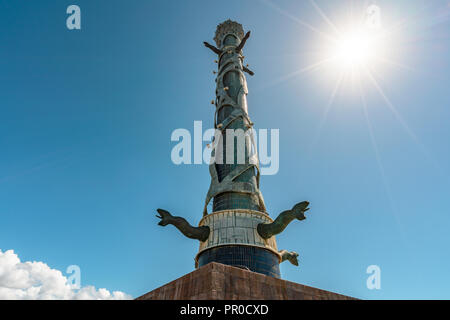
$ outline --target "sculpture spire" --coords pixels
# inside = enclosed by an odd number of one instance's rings
[[[217,161],[210,164],[211,184],[205,202],[204,215],[207,215],[207,205],[213,198],[213,211],[232,209],[247,209],[265,212],[266,210],[263,197],[259,189],[259,166],[256,154],[252,155],[251,132],[253,124],[248,114],[247,99],[248,90],[243,64],[244,58],[242,50],[251,32],[245,34],[241,24],[228,20],[218,25],[214,39],[219,49],[206,42],[203,44],[218,55],[218,68],[216,82],[216,91],[214,128],[222,133],[216,136],[211,157]],[[239,163],[238,151],[241,150],[244,160]],[[234,150],[227,150],[231,144],[226,139],[233,139],[231,146]],[[227,155],[232,153],[232,159]]]
[[[244,34],[242,24],[228,20],[217,26],[215,37],[216,47],[204,41],[204,45],[217,55],[218,68],[216,82],[216,92],[214,122],[216,133],[212,145],[211,162],[209,166],[211,182],[205,201],[203,216],[198,227],[193,227],[184,218],[172,216],[167,210],[158,209],[160,225],[173,224],[187,237],[200,240],[200,249],[195,259],[197,268],[212,261],[243,268],[275,277],[280,278],[279,263],[287,260],[298,266],[297,253],[284,250],[278,251],[275,236],[283,231],[293,219],[305,220],[304,214],[308,209],[309,202],[305,201],[296,204],[292,209],[282,212],[275,221],[271,219],[266,211],[264,200],[259,188],[259,163],[253,137],[253,124],[248,114],[247,97],[248,91],[245,73],[254,74],[244,63],[243,49],[250,36],[250,31]],[[213,210],[209,214],[206,207],[213,199]]]

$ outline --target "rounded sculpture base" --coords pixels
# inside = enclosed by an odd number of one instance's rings
[[[216,262],[245,269],[276,278],[280,278],[279,260],[279,256],[269,250],[262,248],[252,246],[238,245],[226,245],[222,246],[214,247],[200,253],[198,257],[198,268],[211,262]]]

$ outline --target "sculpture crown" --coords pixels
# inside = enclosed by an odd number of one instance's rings
[[[215,35],[214,40],[219,48],[222,46],[222,43],[225,36],[229,34],[233,34],[234,35],[241,41],[244,36],[244,31],[242,25],[237,22],[236,22],[229,19],[224,22],[218,25],[216,31]]]

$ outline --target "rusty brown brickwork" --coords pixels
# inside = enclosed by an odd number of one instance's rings
[[[148,293],[141,296],[136,300],[353,300],[354,298],[323,290],[271,277],[261,274],[230,266],[212,262],[186,275]]]

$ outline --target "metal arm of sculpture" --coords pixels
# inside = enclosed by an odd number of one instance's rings
[[[250,31],[248,31],[245,35],[240,43],[236,48],[235,51],[238,53],[242,50],[245,45],[246,42],[250,35]]]
[[[253,76],[254,74],[254,72],[247,68],[248,67],[243,66],[243,71],[248,73],[249,75]]]
[[[219,55],[223,52],[222,51],[214,46],[205,41],[206,42],[203,42],[205,46],[206,47],[213,51],[215,53]]]
[[[202,241],[202,242],[208,239],[210,232],[210,228],[207,226],[198,227],[194,227],[188,223],[185,219],[181,217],[173,216],[167,211],[162,209],[156,209],[160,216],[156,215],[157,219],[158,218],[162,220],[157,225],[164,226],[171,224],[175,226],[175,227],[187,237],[192,239],[196,239]]]
[[[290,252],[286,250],[282,250],[278,252],[280,254],[282,258],[282,262],[286,261],[287,260],[292,264],[296,266],[298,266],[298,258],[299,254],[295,252],[294,251]]]
[[[267,239],[273,236],[282,232],[287,226],[291,221],[295,219],[302,220],[306,219],[304,212],[310,209],[308,207],[309,203],[308,201],[304,201],[297,204],[290,210],[283,211],[275,220],[275,221],[269,224],[265,224],[261,223],[257,225],[257,230],[259,234],[262,238]]]

